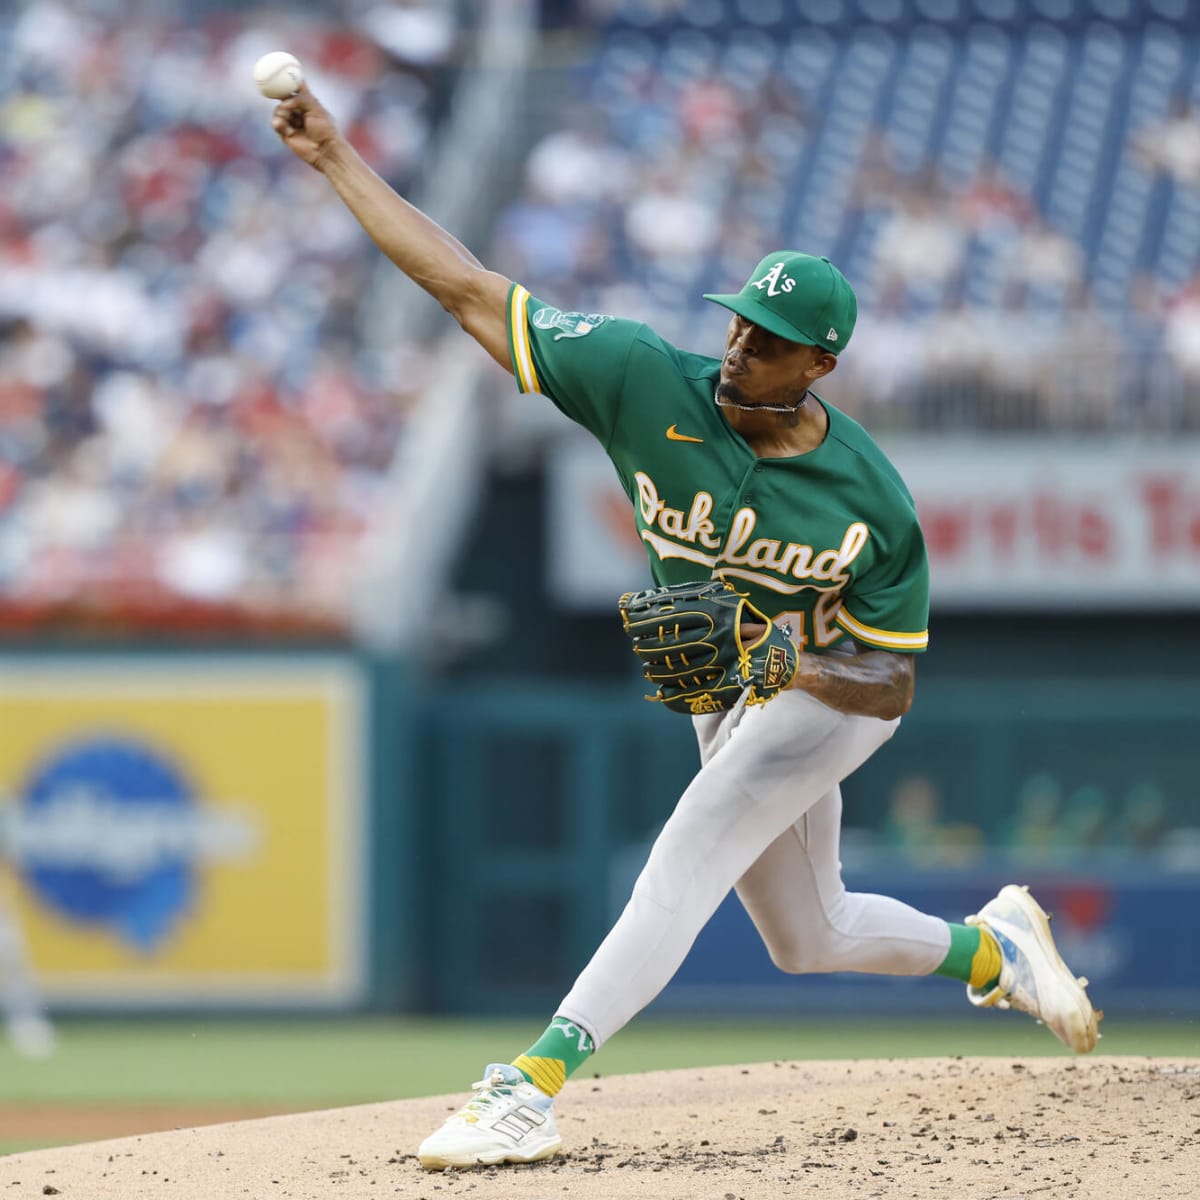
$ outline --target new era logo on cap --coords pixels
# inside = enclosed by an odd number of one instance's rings
[[[836,342],[838,339],[838,335],[836,329],[831,326],[826,335],[827,340]]]

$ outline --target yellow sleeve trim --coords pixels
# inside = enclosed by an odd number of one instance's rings
[[[909,633],[882,630],[864,624],[854,619],[843,606],[837,614],[836,622],[857,639],[869,644],[888,649],[915,650],[925,649],[928,645],[928,631]]]
[[[522,285],[514,284],[511,295],[509,319],[514,370],[521,392],[541,392],[533,358],[529,335],[527,309],[530,293]]]

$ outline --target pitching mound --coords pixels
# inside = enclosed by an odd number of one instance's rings
[[[0,1158],[0,1200],[59,1194],[67,1200],[228,1200],[269,1198],[368,1200],[380,1197],[549,1200],[563,1195],[598,1200],[651,1197],[655,1200],[773,1200],[786,1195],[1022,1200],[1036,1195],[1047,1200],[1166,1200],[1193,1194],[1200,1171],[1200,1061],[1127,1058],[1013,1060],[989,1058],[759,1064],[573,1081],[558,1106],[565,1151],[555,1159],[531,1166],[425,1173],[412,1153],[419,1140],[463,1101],[458,1095],[244,1121]]]

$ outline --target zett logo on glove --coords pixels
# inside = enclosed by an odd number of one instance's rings
[[[768,649],[762,669],[764,687],[777,691],[782,688],[790,679],[795,669],[794,654],[789,664],[789,656],[783,648],[777,645],[771,645]]]

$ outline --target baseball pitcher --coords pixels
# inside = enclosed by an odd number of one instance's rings
[[[657,587],[619,600],[619,615],[655,697],[693,721],[702,764],[656,841],[625,910],[563,1001],[542,1037],[510,1063],[489,1064],[468,1103],[418,1147],[427,1169],[540,1160],[559,1150],[552,1101],[572,1072],[660,993],[725,895],[734,888],[780,969],[790,972],[853,971],[895,975],[939,974],[964,982],[972,1004],[1015,1008],[1035,1016],[1077,1053],[1095,1046],[1098,1015],[1055,949],[1047,917],[1026,889],[1011,885],[960,926],[885,897],[846,892],[839,867],[840,783],[892,736],[913,699],[916,656],[927,648],[928,570],[921,529],[905,483],[865,431],[812,390],[835,369],[853,334],[858,306],[851,285],[828,260],[786,250],[767,255],[736,294],[706,296],[732,314],[720,358],[681,351],[643,325],[603,315],[561,312],[481,264],[457,240],[403,200],[365,165],[306,86],[275,109],[273,124],[286,146],[324,175],[383,253],[444,306],[525,391],[540,392],[601,441],[630,499]]]

